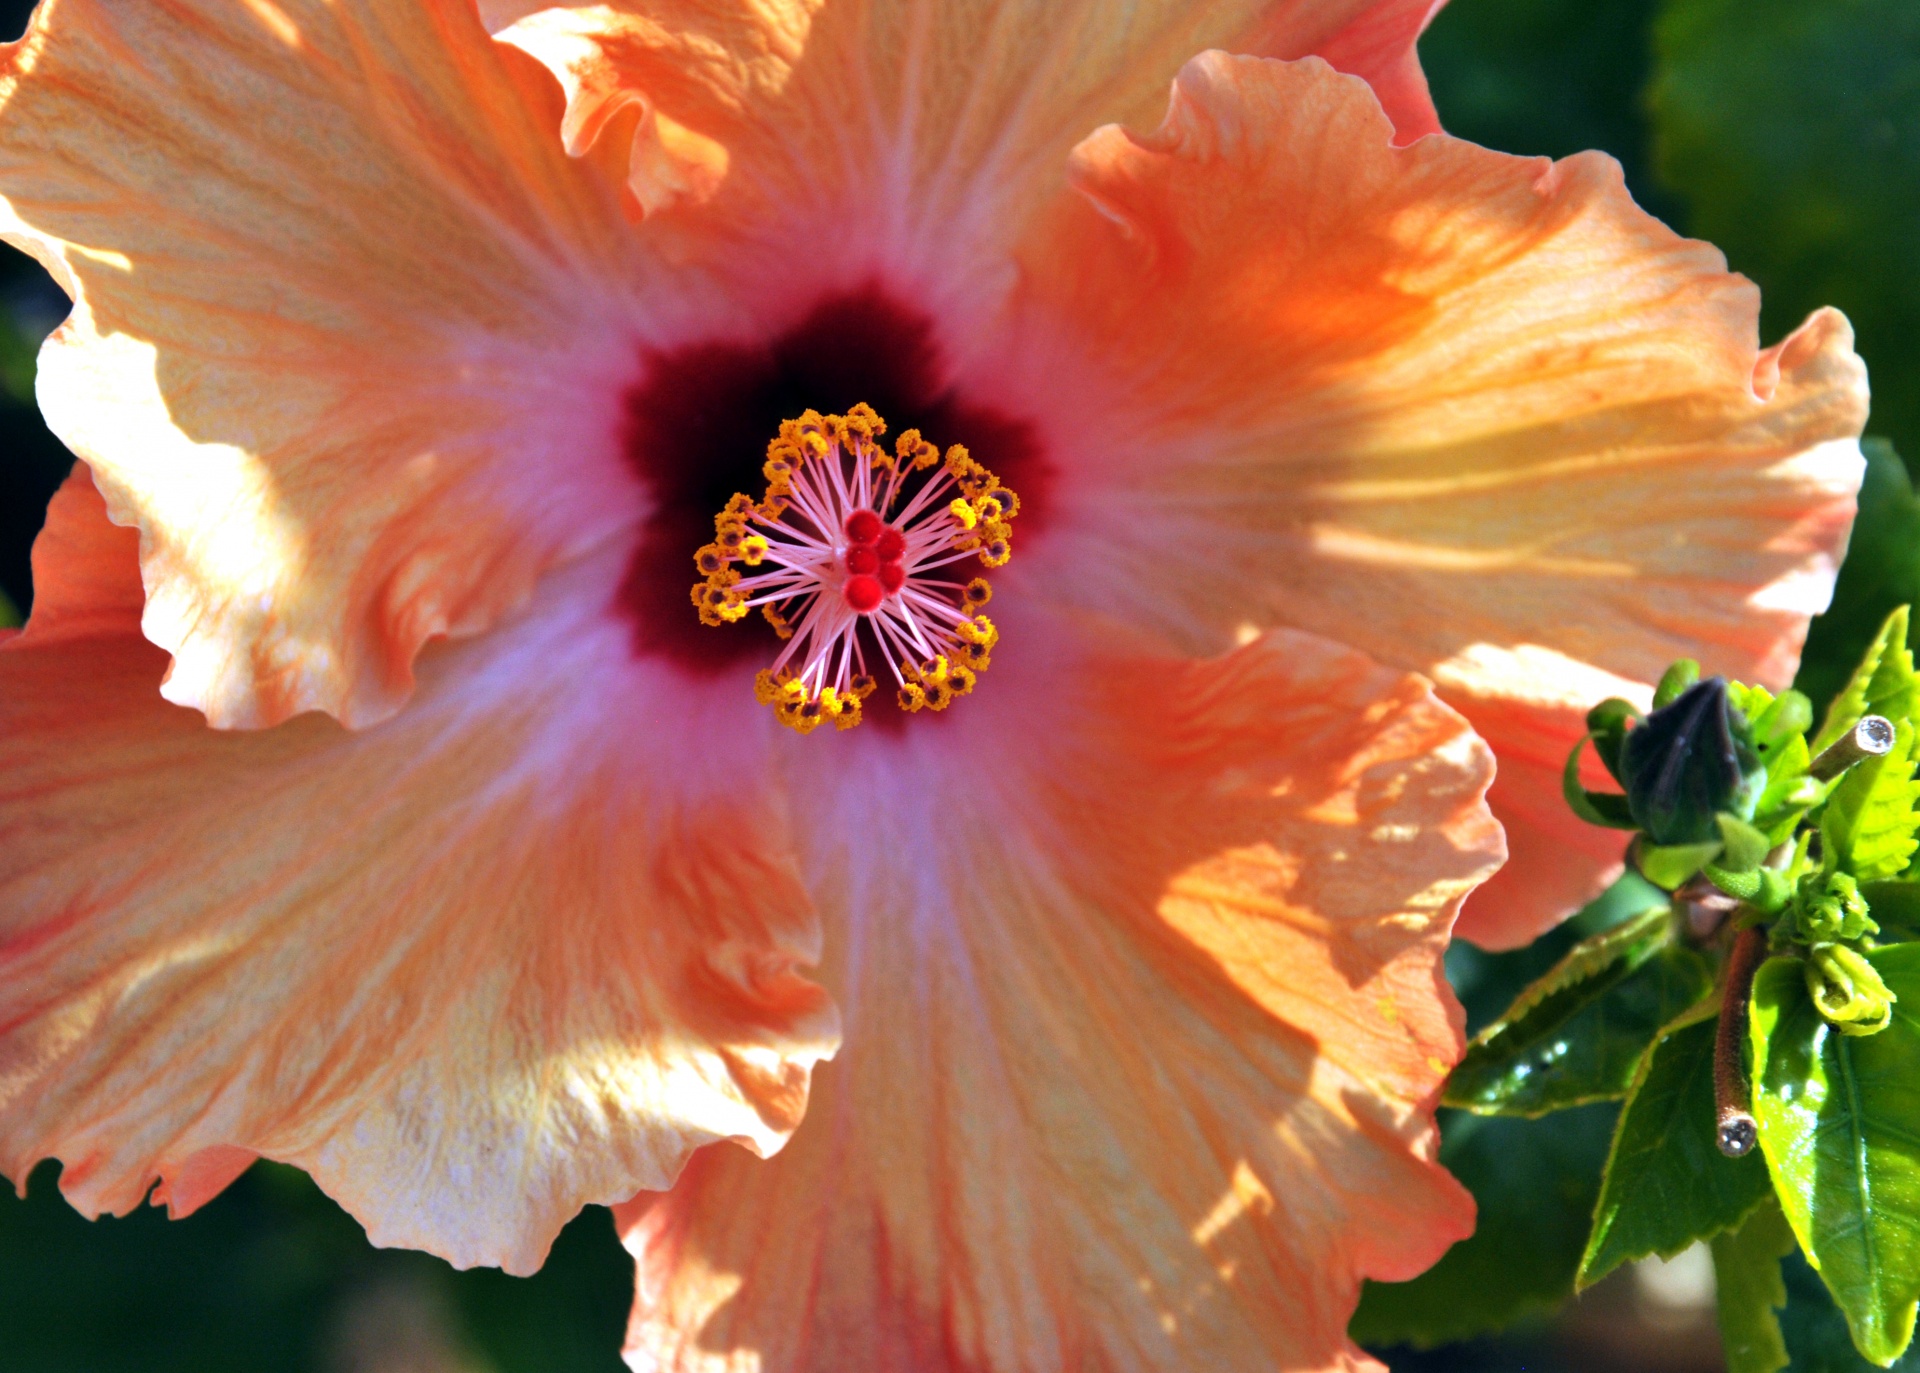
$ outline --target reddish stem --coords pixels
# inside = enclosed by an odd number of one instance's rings
[[[1765,932],[1757,926],[1738,931],[1726,962],[1726,976],[1716,1037],[1714,1075],[1716,1106],[1716,1143],[1722,1153],[1732,1158],[1749,1154],[1757,1141],[1757,1125],[1750,1109],[1750,1088],[1744,1058],[1744,1044],[1752,982],[1768,948]]]

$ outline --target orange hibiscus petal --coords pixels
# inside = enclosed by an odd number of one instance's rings
[[[155,7],[68,0],[41,6],[25,39],[0,51],[0,231],[42,259],[76,300],[73,314],[42,353],[38,393],[52,427],[93,466],[115,521],[141,528],[149,637],[175,655],[164,694],[224,725],[264,725],[316,708],[358,725],[389,715],[411,690],[413,656],[427,638],[476,632],[525,599],[538,573],[632,521],[639,496],[612,443],[620,389],[654,305],[671,291],[644,270],[614,196],[553,144],[559,96],[539,66],[489,40],[466,0],[189,0]]]
[[[1106,0],[647,0],[552,6],[537,0],[480,0],[488,28],[547,63],[567,89],[566,144],[580,154],[614,131],[629,141],[627,184],[645,210],[715,200],[712,219],[675,230],[740,249],[742,240],[804,241],[815,259],[852,249],[851,271],[873,271],[876,248],[892,273],[939,277],[968,269],[1004,273],[1004,248],[1062,178],[1067,152],[1093,127],[1108,120],[1152,117],[1181,61],[1212,45],[1289,57],[1317,53],[1377,83],[1406,139],[1438,128],[1413,45],[1439,0],[1157,0],[1118,8]]]
[[[643,1369],[908,1370],[1374,1368],[1344,1337],[1361,1276],[1409,1278],[1471,1227],[1471,1201],[1435,1164],[1431,1104],[1463,1038],[1439,962],[1459,899],[1500,860],[1500,837],[1482,802],[1491,758],[1425,684],[1314,637],[1281,630],[1224,659],[1194,663],[1105,650],[1080,662],[1072,695],[1038,702],[1017,678],[1050,636],[1012,607],[991,686],[917,737],[853,741],[814,771],[806,866],[828,923],[828,974],[847,1013],[848,1041],[790,1149],[764,1165],[728,1149],[705,1151],[666,1198],[643,1196],[617,1214],[640,1269],[628,1359]]]
[[[731,1138],[764,1155],[778,1149],[804,1110],[811,1066],[836,1045],[838,1013],[804,973],[820,935],[768,793],[760,712],[705,700],[631,658],[627,625],[590,613],[609,601],[623,560],[598,554],[544,580],[529,612],[479,640],[427,653],[414,706],[382,727],[355,733],[314,715],[263,732],[221,733],[155,694],[165,655],[137,636],[127,595],[105,596],[84,630],[76,588],[137,590],[131,532],[112,526],[83,468],[56,499],[38,554],[42,599],[26,632],[0,647],[0,1168],[19,1183],[43,1156],[64,1160],[63,1190],[83,1212],[127,1212],[149,1193],[181,1213],[211,1197],[257,1153],[303,1166],[383,1243],[529,1273],[578,1207],[669,1184],[696,1145]]]
[[[1522,943],[1561,915],[1609,861],[1564,843],[1581,829],[1557,802],[1557,774],[1586,709],[1610,689],[1641,693],[1671,659],[1691,655],[1728,674],[1775,684],[1790,679],[1809,616],[1825,606],[1852,517],[1867,389],[1844,319],[1822,311],[1776,349],[1757,350],[1757,293],[1708,245],[1682,240],[1632,205],[1613,161],[1590,153],[1561,162],[1507,157],[1440,135],[1400,149],[1369,88],[1314,61],[1292,64],[1207,54],[1184,69],[1164,124],[1149,138],[1104,128],[1078,149],[1074,175],[1086,202],[1068,206],[1030,250],[1037,301],[1095,361],[1094,395],[1126,399],[1076,414],[1091,481],[1109,485],[1082,552],[1110,570],[1100,596],[1217,644],[1244,625],[1295,624],[1432,676],[1500,754],[1495,811],[1514,820],[1515,866],[1469,907],[1461,932],[1494,945]]]

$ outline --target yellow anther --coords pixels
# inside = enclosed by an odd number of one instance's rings
[[[983,615],[976,615],[956,626],[956,634],[965,642],[982,646],[989,649],[997,645],[999,637],[998,629],[989,618]]]
[[[734,588],[740,576],[729,568],[715,573],[692,588],[691,597],[703,623],[715,626],[739,621],[747,612],[745,597]]]
[[[871,407],[861,403],[842,416],[809,411],[783,424],[765,452],[766,491],[759,500],[736,493],[715,519],[715,538],[694,556],[704,580],[691,591],[702,622],[713,625],[738,621],[756,604],[785,646],[771,668],[755,676],[754,695],[783,724],[805,735],[830,719],[840,731],[857,726],[878,683],[869,668],[881,667],[898,685],[902,711],[941,710],[975,689],[999,634],[980,611],[994,594],[983,577],[961,584],[933,573],[964,553],[995,567],[1007,561],[1017,497],[958,443],[943,452],[914,428],[898,436],[891,455],[877,442],[888,426]],[[783,522],[798,498],[806,519],[798,529]],[[921,661],[906,657],[910,641],[929,655]],[[878,516],[879,532],[851,536]]]

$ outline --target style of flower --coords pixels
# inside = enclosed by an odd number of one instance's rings
[[[1435,1163],[1431,1104],[1463,1041],[1438,962],[1461,901],[1513,845],[1514,862],[1466,911],[1473,938],[1517,943],[1590,888],[1611,860],[1558,805],[1558,768],[1589,707],[1690,654],[1748,681],[1783,681],[1847,537],[1865,392],[1844,321],[1828,311],[1761,353],[1753,288],[1634,208],[1609,160],[1509,158],[1439,135],[1411,50],[1430,0],[625,0],[567,9],[460,0],[47,0],[0,66],[0,223],[75,299],[40,363],[42,409],[84,462],[48,512],[29,626],[0,649],[0,1168],[16,1180],[49,1156],[82,1211],[198,1207],[260,1154],[299,1164],[385,1243],[528,1272],[583,1202],[615,1202],[640,1272],[629,1359],[659,1369],[1356,1368],[1344,1330],[1361,1277],[1411,1277],[1471,1227],[1471,1202]],[[1018,557],[990,570],[994,669],[953,709],[909,714],[875,693],[859,729],[795,735],[755,695],[784,647],[766,620],[702,626],[687,589],[734,496],[765,502],[762,468],[782,423],[859,407],[932,446],[961,447],[1019,498]],[[855,506],[814,566],[816,596],[870,592]]]

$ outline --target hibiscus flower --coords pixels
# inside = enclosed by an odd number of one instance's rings
[[[47,0],[0,72],[3,225],[75,299],[40,363],[42,408],[83,462],[49,511],[29,626],[0,649],[0,1167],[17,1180],[47,1156],[84,1212],[202,1205],[259,1154],[304,1167],[381,1242],[529,1272],[583,1202],[617,1202],[641,1273],[629,1357],[658,1369],[1350,1368],[1367,1364],[1343,1333],[1361,1277],[1408,1278],[1471,1228],[1471,1200],[1435,1165],[1431,1105],[1462,1036],[1438,963],[1459,905],[1513,844],[1516,862],[1467,912],[1477,938],[1515,943],[1558,916],[1611,862],[1558,820],[1557,761],[1594,698],[1633,694],[1683,652],[1747,679],[1780,682],[1829,587],[1857,485],[1865,382],[1834,313],[1759,352],[1753,288],[1633,207],[1610,161],[1512,159],[1439,135],[1411,50],[1427,1],[640,1],[538,11],[466,0]],[[841,669],[876,681],[854,730],[786,730]],[[961,700],[904,702],[981,641],[994,661]],[[798,580],[761,584],[795,639],[730,595],[771,566]],[[688,602],[690,585],[724,573],[713,626]],[[888,639],[908,606],[947,640]]]

